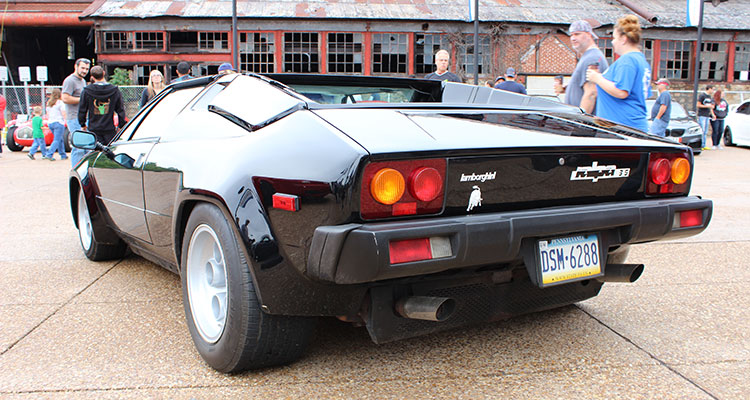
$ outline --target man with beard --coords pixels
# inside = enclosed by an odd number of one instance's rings
[[[594,33],[590,24],[584,20],[579,20],[570,25],[569,32],[571,43],[574,49],[578,54],[580,58],[571,77],[567,87],[563,87],[560,83],[556,82],[554,88],[557,94],[565,93],[565,103],[582,108],[586,112],[592,114],[595,109],[597,90],[595,84],[586,80],[586,71],[589,67],[596,68],[602,73],[608,69],[608,63],[604,55],[598,47],[595,40],[599,37]]]
[[[65,112],[67,128],[71,134],[75,131],[82,129],[78,121],[78,114],[80,98],[82,92],[86,84],[85,78],[89,71],[90,64],[90,60],[83,58],[79,58],[75,63],[74,68],[74,72],[63,81],[62,94],[61,99],[65,105]],[[70,155],[72,166],[75,166],[85,154],[85,150],[73,148]]]

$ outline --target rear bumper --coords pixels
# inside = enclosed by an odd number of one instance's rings
[[[707,227],[712,215],[712,201],[694,197],[644,200],[578,206],[573,206],[407,221],[318,227],[314,233],[305,273],[314,279],[341,284],[354,284],[435,273],[451,269],[517,262],[532,256],[535,239],[579,233],[595,232],[602,236],[602,249],[620,245],[691,236],[701,232]],[[451,257],[390,265],[389,241],[435,236],[450,237]],[[702,209],[702,224],[687,228],[673,227],[675,212]]]

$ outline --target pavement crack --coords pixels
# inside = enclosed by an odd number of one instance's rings
[[[16,340],[9,345],[6,349],[0,352],[0,356],[2,356],[8,352],[24,339],[32,333],[63,308],[72,302],[72,301],[107,274],[125,259],[121,258],[97,277],[63,303],[38,323]]]
[[[693,380],[678,371],[656,356],[655,355],[636,343],[590,313],[582,308],[578,304],[574,304],[578,309],[598,323],[638,349],[649,356],[658,363],[673,373],[714,399],[719,400],[717,396],[713,394]]]

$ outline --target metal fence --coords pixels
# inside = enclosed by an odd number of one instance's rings
[[[62,88],[59,86],[52,86],[31,85],[27,86],[3,86],[1,94],[6,98],[5,120],[8,121],[15,119],[18,114],[25,114],[29,115],[34,106],[41,106],[44,111],[43,103],[46,103],[49,93],[55,88]],[[141,96],[146,87],[144,86],[119,86],[123,98],[125,111],[128,119],[132,118],[138,112]]]

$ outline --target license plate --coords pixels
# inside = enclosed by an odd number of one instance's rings
[[[600,247],[597,234],[586,234],[538,241],[538,261],[542,280],[542,286],[562,283],[601,274]]]

